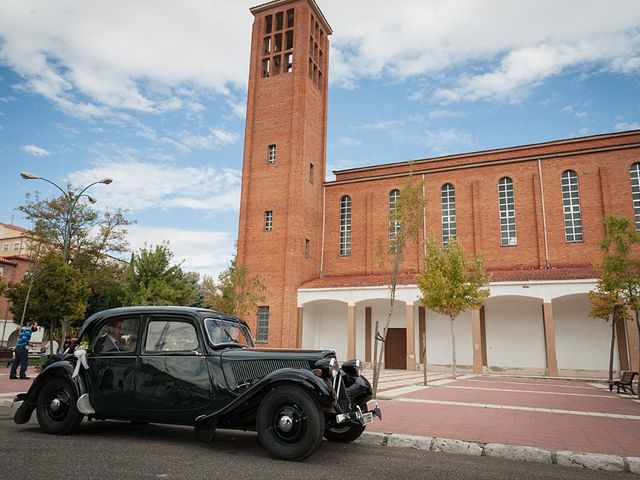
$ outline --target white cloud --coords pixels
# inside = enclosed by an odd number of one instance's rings
[[[241,172],[233,169],[216,169],[208,167],[177,167],[169,164],[162,165],[132,161],[125,162],[105,161],[98,166],[72,173],[68,179],[75,187],[83,186],[105,177],[113,178],[113,183],[107,186],[99,185],[92,188],[92,195],[99,199],[101,208],[121,208],[131,210],[186,208],[210,213],[235,211],[239,208],[241,177]]]
[[[33,145],[24,145],[19,148],[24,152],[33,156],[40,157],[51,155],[49,151],[43,148]]]
[[[473,101],[481,99],[516,101],[548,78],[576,68],[594,72],[604,69],[626,75],[636,75],[640,69],[640,1],[620,0],[613,6],[601,0],[538,0],[534,2],[515,2],[511,0],[405,0],[396,3],[385,0],[351,0],[344,2],[317,0],[332,26],[331,81],[346,88],[356,88],[364,77],[396,81],[414,77],[425,77],[425,92],[415,91],[409,97],[415,99],[433,96],[443,102]],[[45,96],[70,116],[89,117],[115,116],[118,111],[161,113],[182,110],[191,113],[202,111],[194,96],[225,94],[230,115],[243,115],[244,101],[238,102],[233,91],[246,89],[252,18],[249,8],[259,2],[248,0],[223,1],[113,0],[109,2],[65,0],[4,0],[0,20],[0,60],[24,78],[20,88]]]
[[[640,129],[640,122],[620,122],[615,125],[614,129],[619,131],[632,130]]]
[[[430,148],[434,155],[440,155],[453,153],[458,151],[462,151],[468,148],[473,144],[471,135],[465,132],[455,129],[441,129],[434,131],[428,130],[424,132],[426,145]]]
[[[341,137],[338,141],[337,143],[339,147],[357,147],[361,145],[362,141],[358,139],[356,139],[349,137]]]
[[[362,77],[381,77],[396,80],[416,76],[432,76],[440,82],[444,73],[449,85],[436,91],[436,98],[446,102],[471,101],[488,98],[512,101],[520,99],[531,88],[550,77],[575,68],[602,68],[625,74],[636,74],[640,68],[640,3],[634,0],[617,2],[615,8],[600,0],[541,0],[534,2],[515,2],[508,0],[460,0],[453,2],[442,0],[405,0],[398,2],[383,0],[351,0],[347,2],[319,2],[336,33],[332,36],[332,81],[352,89]],[[420,92],[413,92],[410,98],[421,99]]]
[[[47,97],[68,114],[83,117],[101,117],[112,114],[117,109],[159,113],[181,109],[198,109],[198,105],[188,102],[188,93],[197,90],[227,94],[230,86],[244,88],[248,75],[248,57],[252,17],[248,9],[254,2],[244,0],[231,2],[187,0],[183,2],[168,0],[114,0],[110,2],[63,0],[52,2],[44,0],[6,0],[2,5],[0,20],[0,61],[12,68],[25,79],[24,88]]]
[[[234,132],[229,132],[219,128],[212,128],[210,134],[202,136],[194,135],[188,132],[183,132],[182,135],[181,142],[185,145],[191,148],[207,150],[222,146],[231,145],[238,141],[240,135]]]
[[[217,231],[193,230],[133,225],[128,228],[128,239],[132,250],[136,251],[145,246],[158,245],[164,241],[169,241],[169,247],[174,254],[175,263],[183,262],[181,267],[186,271],[195,271],[203,275],[213,276],[215,278],[226,268],[234,253],[234,239],[229,233]]]

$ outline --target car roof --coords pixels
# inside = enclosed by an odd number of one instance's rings
[[[206,318],[213,317],[241,324],[248,328],[246,322],[234,316],[213,310],[196,307],[172,306],[133,306],[129,307],[123,307],[108,309],[95,313],[85,320],[78,334],[78,339],[86,333],[91,334],[92,327],[105,318],[114,316],[127,315],[163,314],[187,314],[201,318]]]

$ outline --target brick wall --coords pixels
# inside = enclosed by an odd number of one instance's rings
[[[401,188],[410,167],[416,180],[424,178],[427,204],[426,221],[427,235],[442,239],[440,189],[444,183],[454,184],[456,197],[457,235],[467,250],[484,252],[488,269],[537,268],[546,267],[546,250],[551,267],[590,265],[598,255],[598,243],[604,235],[604,213],[615,213],[634,218],[629,169],[634,162],[640,161],[640,132],[635,131],[533,146],[430,160],[417,164],[398,164],[336,174],[336,181],[326,183],[326,200],[327,216],[323,275],[356,275],[381,273],[374,260],[374,246],[378,238],[388,240],[388,194],[393,188]],[[571,243],[565,240],[561,174],[568,169],[575,171],[578,178],[583,231],[583,242]],[[504,176],[512,178],[514,190],[517,234],[517,246],[501,246],[497,182]],[[352,197],[352,252],[350,257],[338,257],[339,201],[344,194]],[[417,247],[409,250],[403,265],[403,270],[414,270],[418,264],[420,245],[424,238],[422,234]],[[547,246],[545,250],[542,191],[544,189],[544,210],[547,228]],[[538,157],[542,173],[541,183]]]

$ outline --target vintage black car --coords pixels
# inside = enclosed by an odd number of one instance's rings
[[[289,460],[301,460],[312,454],[320,446],[323,436],[331,441],[349,442],[358,438],[375,416],[381,417],[378,405],[370,410],[367,405],[372,396],[371,384],[360,373],[360,360],[350,360],[339,367],[333,350],[292,350],[256,348],[247,324],[238,318],[206,309],[179,307],[128,307],[103,311],[92,316],[84,322],[78,337],[79,345],[73,355],[54,356],[34,381],[29,391],[15,398],[23,401],[13,418],[17,424],[27,423],[35,409],[40,428],[50,434],[67,434],[75,430],[85,416],[91,419],[115,419],[136,422],[193,425],[197,439],[211,442],[218,427],[257,431],[261,445],[276,457]]]

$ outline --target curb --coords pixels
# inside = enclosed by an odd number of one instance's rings
[[[640,457],[625,457],[613,455],[567,451],[557,451],[536,447],[496,444],[431,437],[414,436],[390,433],[365,432],[355,443],[379,446],[403,448],[411,448],[435,452],[504,458],[505,459],[585,468],[595,470],[618,472],[628,472],[640,475]]]

